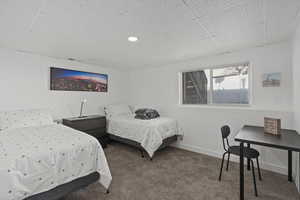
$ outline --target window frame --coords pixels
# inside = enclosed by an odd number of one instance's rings
[[[230,64],[219,65],[206,67],[196,68],[195,68],[188,70],[183,70],[178,73],[179,99],[179,105],[185,107],[251,107],[253,98],[252,93],[253,84],[252,77],[252,67],[250,61],[245,61],[247,62],[241,62]],[[233,104],[227,103],[213,103],[212,98],[213,89],[212,91],[213,83],[213,70],[222,68],[238,66],[239,65],[248,65],[248,93],[249,103],[247,104],[237,104],[231,103]],[[206,104],[183,104],[183,94],[182,77],[183,73],[187,72],[191,72],[200,71],[202,70],[209,70],[210,72],[209,83],[210,81],[210,88],[208,92],[208,103]]]

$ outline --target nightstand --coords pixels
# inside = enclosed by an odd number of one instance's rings
[[[62,123],[67,126],[72,128],[86,133],[92,136],[96,137],[104,149],[106,147],[109,139],[108,135],[106,132],[106,119],[104,116],[98,115],[91,115],[89,116],[81,117],[65,118]]]

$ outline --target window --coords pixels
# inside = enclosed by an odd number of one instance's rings
[[[245,105],[249,104],[249,63],[245,63],[241,64],[231,65],[224,67],[220,67],[195,71],[185,72],[182,73],[182,104],[230,104]]]

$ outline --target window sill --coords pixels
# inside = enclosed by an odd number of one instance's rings
[[[250,104],[244,105],[228,104],[218,105],[214,104],[206,105],[191,105],[193,104],[188,105],[182,104],[176,104],[181,108],[191,108],[216,109],[233,110],[246,110],[261,111],[265,111],[282,112],[293,112],[292,110],[286,109],[283,110],[283,109],[265,108],[254,106]]]
[[[246,104],[242,105],[236,104],[206,104],[207,105],[203,104],[204,105],[198,104],[178,104],[178,106],[182,107],[193,108],[197,107],[198,108],[210,108],[227,109],[252,109],[251,104]]]

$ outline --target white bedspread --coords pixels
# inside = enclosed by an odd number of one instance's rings
[[[62,125],[55,124],[43,126],[22,128],[4,131],[0,131],[0,200],[20,200],[38,193],[44,192],[62,184],[69,182],[77,178],[82,177],[97,171],[100,175],[100,181],[103,186],[108,188],[112,179],[110,171],[102,148],[98,141],[93,137]]]
[[[148,120],[135,119],[133,115],[119,115],[121,116],[113,117],[108,120],[108,133],[124,138],[132,140],[140,143],[142,147],[146,150],[150,157],[152,157],[154,153],[159,147],[162,143],[165,138],[176,135],[182,135],[182,131],[180,131],[177,121],[173,119],[162,117],[157,118]]]

